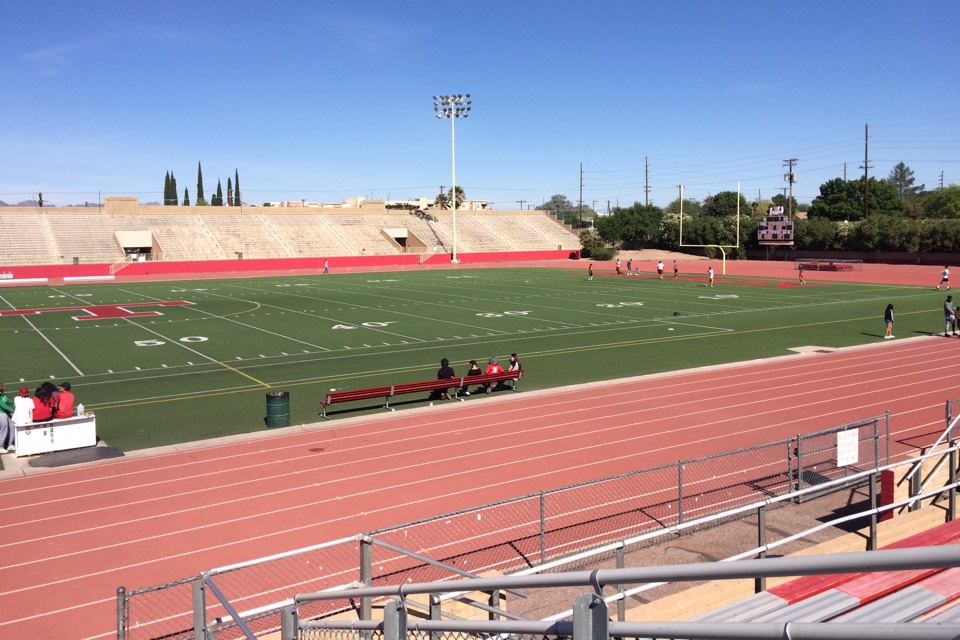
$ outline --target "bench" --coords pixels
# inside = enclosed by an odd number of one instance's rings
[[[79,448],[92,447],[97,445],[96,425],[95,416],[88,412],[85,416],[77,416],[49,421],[16,426],[15,455],[19,457]]]
[[[523,377],[523,369],[515,371],[506,371],[494,374],[484,374],[472,376],[462,376],[441,380],[432,380],[375,387],[328,392],[321,402],[323,418],[329,420],[327,413],[328,406],[336,403],[384,398],[383,408],[391,411],[395,410],[390,405],[391,398],[401,395],[428,392],[446,389],[453,389],[453,398],[463,401],[459,394],[459,390],[468,386],[473,386],[513,381],[512,390],[519,391],[516,383]]]

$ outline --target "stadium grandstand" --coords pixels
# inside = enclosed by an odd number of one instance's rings
[[[0,254],[4,265],[37,265],[115,263],[133,260],[156,261],[191,261],[300,258],[310,256],[378,256],[452,254],[456,226],[458,254],[556,251],[569,253],[581,249],[577,234],[542,211],[482,211],[467,209],[458,211],[455,221],[450,210],[387,209],[384,202],[366,200],[353,207],[334,208],[286,207],[170,207],[140,204],[135,197],[107,197],[103,207],[34,208],[0,207],[0,222],[8,232],[0,242]]]

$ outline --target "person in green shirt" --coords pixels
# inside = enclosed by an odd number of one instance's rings
[[[5,451],[13,448],[15,440],[15,427],[11,417],[14,411],[14,407],[4,392],[4,385],[0,382],[0,451]]]

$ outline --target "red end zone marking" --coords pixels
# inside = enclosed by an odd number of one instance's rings
[[[129,311],[127,307],[152,307],[183,306],[194,304],[188,301],[159,301],[157,302],[140,302],[112,305],[101,305],[14,310],[0,311],[0,316],[17,316],[70,311],[85,311],[88,315],[82,316],[73,316],[73,319],[78,321],[100,319],[138,317],[163,315],[158,311],[149,311],[137,312]]]

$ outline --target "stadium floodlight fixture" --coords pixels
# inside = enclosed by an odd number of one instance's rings
[[[436,119],[449,119],[451,123],[451,153],[452,175],[452,185],[450,193],[450,198],[452,202],[452,221],[453,233],[452,262],[457,264],[457,241],[456,212],[457,208],[456,195],[455,146],[455,122],[457,118],[468,118],[472,103],[471,96],[468,92],[467,94],[458,94],[433,96]]]

